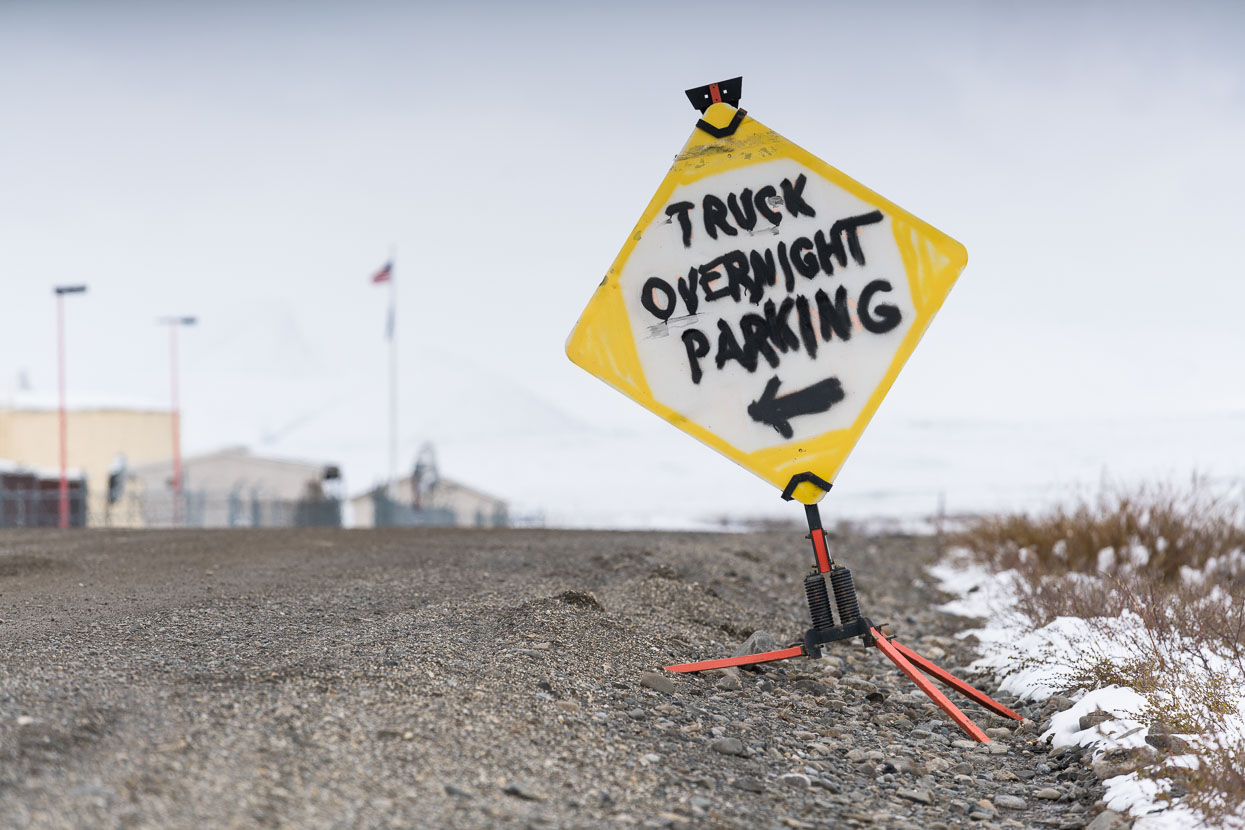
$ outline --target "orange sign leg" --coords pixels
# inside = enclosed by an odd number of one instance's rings
[[[990,710],[1001,716],[1019,721],[1024,720],[1021,716],[977,689],[934,664],[893,639],[890,644],[901,654],[923,671],[942,683],[951,687]]]
[[[677,673],[685,673],[725,668],[735,666],[756,664],[776,661],[805,655],[804,649],[801,645],[791,648],[737,657],[711,660],[666,666],[665,670]]]
[[[990,739],[973,722],[908,661],[906,657],[874,627],[870,632],[878,648],[906,675],[967,734],[975,740],[986,744]]]
[[[805,586],[814,627],[806,631],[803,644],[784,649],[749,655],[666,666],[667,672],[686,673],[765,663],[803,656],[820,657],[820,647],[829,643],[862,637],[866,643],[874,645],[966,733],[978,742],[990,742],[988,736],[930,681],[927,675],[961,693],[998,715],[1016,720],[1023,720],[1020,716],[979,690],[906,647],[883,636],[868,618],[860,616],[854,587],[848,569],[834,565],[830,557],[817,506],[806,505],[806,513],[817,561],[812,575],[807,578]],[[823,576],[830,574],[841,623],[835,626],[830,613]],[[818,591],[809,588],[810,580]]]

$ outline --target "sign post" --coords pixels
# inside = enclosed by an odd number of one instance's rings
[[[574,363],[776,487],[784,499],[804,503],[816,560],[805,582],[813,624],[801,644],[766,654],[666,667],[678,673],[820,654],[819,645],[859,636],[881,650],[977,741],[989,739],[915,669],[919,668],[1001,714],[1019,719],[1014,713],[885,637],[860,613],[850,572],[831,560],[817,507],[968,260],[963,245],[760,123],[739,108],[742,77],[686,91],[701,118],[569,336],[566,353]],[[835,593],[832,610],[826,579]]]
[[[172,430],[172,471],[171,486],[173,497],[173,506],[171,521],[173,527],[181,527],[184,523],[185,501],[183,495],[183,475],[181,445],[179,387],[178,329],[183,326],[194,326],[198,322],[196,316],[166,316],[158,319],[156,323],[169,326],[169,333],[171,422]]]
[[[58,285],[53,288],[57,301],[58,383],[58,402],[59,464],[60,471],[58,493],[58,527],[64,529],[70,527],[70,502],[67,469],[68,464],[67,437],[66,368],[64,305],[64,296],[86,293],[86,285]]]

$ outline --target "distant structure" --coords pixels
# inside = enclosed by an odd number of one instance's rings
[[[110,477],[125,463],[145,463],[168,458],[172,441],[172,419],[167,409],[126,406],[71,406],[67,413],[68,462],[85,493],[84,505],[80,514],[88,526],[105,526],[125,523],[111,520],[136,509],[131,498],[110,487]],[[59,477],[59,433],[58,414],[55,406],[21,406],[0,404],[0,457],[35,474],[41,480]]]
[[[59,470],[45,470],[23,466],[7,460],[0,460],[0,528],[55,528],[59,526]],[[85,475],[79,470],[69,470],[67,476],[69,500],[68,527],[85,527],[87,519],[86,501],[87,491]]]
[[[71,527],[252,527],[341,526],[343,493],[338,465],[255,456],[240,446],[183,460],[183,494],[179,505],[172,490],[172,417],[167,408],[116,405],[70,406],[67,416]],[[56,406],[0,403],[0,527],[53,527],[57,526],[59,474],[59,426]]]
[[[185,525],[195,527],[273,527],[340,526],[342,522],[342,483],[340,469],[336,464],[295,460],[255,455],[244,447],[232,447],[211,453],[187,457],[182,462]],[[126,490],[137,493],[142,504],[142,526],[169,526],[174,519],[171,458],[157,462],[136,466],[127,471]]]
[[[509,509],[505,501],[439,475],[432,446],[426,443],[420,451],[412,474],[389,485],[381,485],[351,499],[354,527],[406,527],[415,526],[500,527],[509,525]]]

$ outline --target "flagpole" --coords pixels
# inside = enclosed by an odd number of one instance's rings
[[[391,247],[390,257],[389,302],[389,344],[390,348],[389,363],[389,411],[389,494],[391,499],[397,499],[397,423],[398,417],[397,384],[396,308],[396,269],[394,268],[395,250]]]

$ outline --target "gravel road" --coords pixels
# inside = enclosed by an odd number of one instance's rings
[[[838,643],[820,660],[795,659],[757,671],[644,677],[666,663],[730,655],[755,630],[771,632],[786,646],[807,627],[801,581],[812,555],[799,531],[743,535],[431,529],[402,531],[7,531],[0,539],[0,828],[744,827],[1081,827],[1093,820],[1101,791],[1084,756],[1050,754],[1033,725],[1018,728],[966,702],[964,709],[997,740],[974,745],[874,648]],[[921,580],[936,547],[930,538],[834,538],[833,554],[854,570],[865,614],[892,625],[900,640],[954,671],[972,660],[970,644],[952,637],[966,622],[933,610],[941,598]],[[999,697],[1041,726],[1051,711]]]

